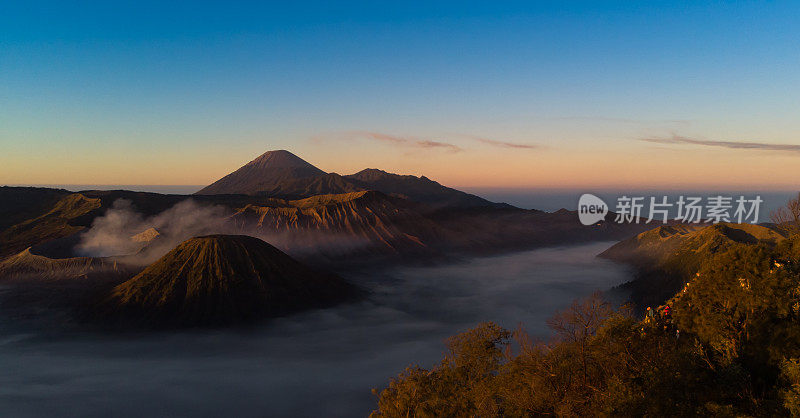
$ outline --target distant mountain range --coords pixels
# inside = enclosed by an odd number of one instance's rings
[[[83,234],[119,200],[125,200],[144,218],[155,216],[190,198],[198,204],[220,208],[224,227],[204,233],[233,233],[259,236],[291,254],[313,263],[361,263],[387,257],[412,261],[463,255],[484,255],[540,246],[624,238],[645,230],[648,226],[605,222],[598,226],[582,227],[575,212],[565,210],[549,213],[496,203],[442,185],[425,177],[398,175],[370,168],[348,176],[324,172],[287,151],[269,151],[192,196],[123,191],[87,191],[72,193],[63,190],[36,188],[0,187],[0,196],[6,197],[0,204],[0,213],[8,214],[7,226],[0,229],[0,258],[11,256],[31,247],[34,254],[60,258],[84,255],[73,250]],[[160,236],[154,242],[166,245],[192,236]],[[143,225],[140,230],[129,231],[129,238],[156,225]],[[164,255],[149,251],[151,256]]]
[[[278,150],[267,152],[233,172],[197,192],[198,195],[240,194],[287,199],[300,199],[321,194],[338,194],[372,190],[408,199],[435,207],[474,207],[499,205],[485,199],[444,186],[423,176],[400,175],[386,172],[378,169],[366,169],[354,174],[342,176],[335,173],[326,173],[288,151]]]
[[[170,195],[119,190],[70,192],[52,188],[0,187],[0,214],[6,215],[0,224],[0,281],[44,283],[49,292],[55,285],[78,288],[82,307],[93,305],[83,299],[105,288],[112,294],[101,307],[110,315],[133,312],[134,317],[159,324],[188,325],[235,322],[249,311],[269,316],[343,300],[354,293],[349,285],[330,275],[313,273],[316,269],[342,270],[354,267],[384,266],[390,263],[427,263],[548,246],[627,238],[649,228],[645,225],[614,223],[612,212],[601,224],[583,227],[574,211],[561,210],[551,213],[499,204],[442,185],[425,177],[405,176],[370,168],[349,176],[323,172],[287,151],[270,151],[194,195]],[[86,239],[99,240],[87,248]],[[92,253],[88,248],[105,250]]]

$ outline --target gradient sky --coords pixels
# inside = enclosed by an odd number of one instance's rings
[[[455,187],[695,187],[800,189],[800,2],[474,2],[302,2],[189,2],[167,6],[166,2],[64,2],[8,1],[0,3],[0,184],[208,184],[269,149],[288,149],[324,170],[347,174],[369,167],[430,177]]]

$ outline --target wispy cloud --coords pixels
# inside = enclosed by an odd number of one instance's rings
[[[458,152],[463,150],[459,147],[453,144],[438,141],[428,140],[421,140],[419,141],[415,141],[414,144],[419,147],[426,148],[435,148],[446,149],[452,152]]]
[[[673,134],[671,137],[662,138],[656,137],[639,138],[640,141],[663,144],[682,144],[720,147],[734,149],[758,150],[779,151],[800,152],[800,145],[790,144],[780,144],[757,142],[718,141],[712,140],[706,140],[684,137]]]
[[[451,143],[427,138],[411,137],[400,136],[370,131],[348,131],[314,137],[316,140],[333,139],[364,139],[377,141],[410,148],[433,149],[438,149],[454,153],[464,151],[461,147]]]
[[[534,149],[541,148],[537,145],[515,143],[490,139],[481,137],[472,137],[476,140],[483,143],[494,146],[506,148],[523,149]]]
[[[349,131],[340,133],[339,136],[348,137],[359,137],[381,141],[386,142],[397,144],[405,144],[410,142],[408,138],[405,138],[397,136],[375,132],[365,131]]]
[[[358,139],[375,141],[408,148],[412,149],[416,148],[421,149],[437,149],[454,153],[464,151],[462,147],[453,143],[437,138],[428,138],[412,136],[401,136],[371,131],[345,131],[343,132],[329,133],[316,136],[312,140],[319,141],[323,141],[332,139],[337,140],[351,140]],[[448,134],[444,137],[456,138],[462,141],[466,139],[476,141],[493,146],[502,148],[521,149],[540,149],[542,146],[531,144],[518,143],[496,140],[472,135],[454,134]]]
[[[689,125],[693,123],[693,120],[679,119],[637,119],[614,117],[590,116],[566,116],[562,117],[541,118],[539,119],[544,119],[558,121],[590,121],[625,124],[639,124],[643,125],[662,124]]]

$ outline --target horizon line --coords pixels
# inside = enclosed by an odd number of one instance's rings
[[[444,185],[449,188],[459,189],[488,190],[525,191],[622,191],[626,190],[635,191],[745,191],[751,192],[761,189],[766,192],[800,192],[800,186],[790,186],[786,185],[774,186],[727,186],[719,185],[655,186],[613,186],[609,185],[603,186],[573,186],[553,187],[532,185],[528,186],[506,186],[502,185],[492,186],[452,185]],[[208,186],[204,184],[123,184],[107,183],[103,184],[95,183],[0,183],[0,187],[34,187],[59,188],[73,186],[122,187],[126,186],[137,187],[167,187],[202,188]]]

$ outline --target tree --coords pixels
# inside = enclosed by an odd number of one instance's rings
[[[585,389],[588,382],[588,378],[590,363],[590,353],[589,342],[603,323],[613,313],[610,305],[602,299],[598,292],[583,300],[574,302],[570,308],[556,314],[548,321],[548,325],[554,330],[561,340],[576,346],[580,362],[582,382]]]
[[[798,197],[789,201],[786,205],[770,213],[770,218],[772,222],[792,235],[800,233],[800,193],[798,193]]]
[[[614,310],[597,293],[554,315],[549,324],[556,334],[550,343],[533,343],[521,328],[514,333],[513,345],[507,331],[490,322],[448,339],[448,353],[439,365],[429,371],[415,367],[408,368],[390,382],[388,387],[378,394],[378,410],[372,416],[397,417],[469,416],[493,417],[508,416],[576,416],[691,415],[699,406],[697,399],[708,393],[702,389],[708,380],[694,345],[687,342],[682,344],[670,333],[653,328],[644,333],[640,322],[631,316],[629,309]]]
[[[381,392],[373,390],[378,396],[378,411],[373,411],[372,416],[399,417],[474,416],[497,416],[501,415],[495,390],[494,380],[505,358],[504,349],[510,337],[510,333],[495,323],[487,322],[447,340],[448,353],[438,366],[429,371],[415,366],[410,367],[391,380],[389,386]]]

